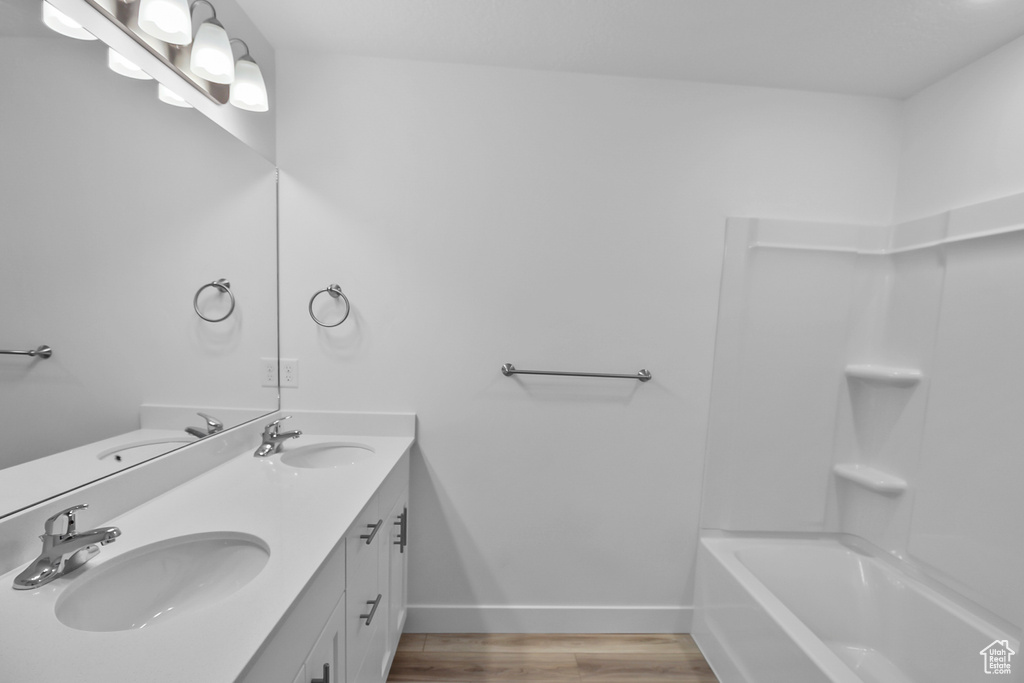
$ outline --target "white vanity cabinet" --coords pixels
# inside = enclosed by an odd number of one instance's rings
[[[391,414],[307,413],[296,415],[303,427],[302,441],[268,457],[254,458],[260,425],[244,425],[238,434],[214,435],[171,454],[0,520],[1,576],[8,587],[0,593],[0,683],[20,683],[40,678],[95,683],[130,680],[143,669],[148,683],[214,682],[219,683],[307,683],[325,679],[325,663],[332,683],[381,683],[386,679],[403,625],[407,549],[396,545],[399,515],[408,500],[409,451],[415,442],[415,415]],[[87,523],[116,526],[124,532],[81,570],[31,591],[10,590],[16,575],[39,553],[38,534],[45,520],[60,509],[93,502]],[[63,600],[85,600],[98,585],[112,592],[108,602],[132,620],[154,605],[160,619],[146,618],[145,628],[94,631],[95,621],[75,626],[61,619]],[[202,562],[170,563],[158,581],[108,580],[140,560],[202,538]],[[241,539],[263,553],[226,555],[231,546],[206,544],[215,539]],[[228,450],[215,466],[196,471],[195,463]],[[60,643],[61,656],[53,657],[53,643]],[[116,498],[120,507],[105,504]]]
[[[384,683],[401,634],[406,610],[406,569],[408,546],[394,544],[403,539],[400,515],[407,514],[409,462],[407,452],[401,458],[349,527],[329,557],[241,679],[241,683],[315,683]],[[325,679],[324,663],[328,665],[329,678]],[[333,609],[329,617],[323,616],[327,609]],[[310,523],[330,523],[326,519]]]

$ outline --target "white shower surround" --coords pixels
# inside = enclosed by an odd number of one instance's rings
[[[1024,573],[1024,554],[1012,521],[1024,518],[1024,462],[1018,457],[1024,438],[1013,417],[1024,382],[1024,362],[1016,359],[1024,337],[1024,275],[1017,275],[1024,248],[1024,195],[1014,195],[883,229],[754,219],[731,219],[727,239],[702,519],[705,538],[700,550],[695,634],[723,681],[758,681],[727,663],[754,658],[781,621],[819,620],[781,594],[767,601],[749,596],[790,592],[779,585],[750,588],[749,566],[711,557],[707,536],[720,532],[826,535],[858,538],[890,562],[889,584],[920,592],[916,576],[939,587],[974,614],[967,621],[987,617],[1001,637],[1019,643],[1024,606],[1018,578]],[[929,616],[921,601],[898,602],[869,590],[863,604],[884,604],[887,619],[906,619],[909,628],[956,630]],[[804,561],[786,559],[795,587],[841,580],[821,557],[804,555]],[[719,633],[712,639],[706,619],[743,595],[762,611],[757,617],[719,620]],[[787,649],[816,650],[806,639],[830,640],[807,623],[785,631],[792,639]],[[949,664],[939,678],[900,668],[906,681],[964,681]],[[905,680],[830,672],[819,680],[844,681]],[[836,614],[836,589],[825,589],[816,600]],[[761,675],[780,676],[787,664],[779,663]],[[970,657],[959,653],[983,675],[979,656]],[[946,648],[933,644],[930,653],[940,661]],[[876,647],[899,648],[896,637]],[[810,674],[785,680],[818,680]],[[722,588],[739,582],[739,593]]]

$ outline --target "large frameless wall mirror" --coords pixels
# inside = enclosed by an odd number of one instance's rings
[[[1,244],[0,249],[0,351],[27,351],[49,345],[52,357],[0,354],[0,517],[26,507],[24,478],[4,476],[36,466],[32,495],[39,501],[194,441],[210,425],[194,413],[202,411],[230,427],[278,409],[278,387],[264,385],[261,358],[277,357],[277,246],[276,169],[271,162],[196,110],[168,106],[156,98],[157,83],[131,80],[107,68],[107,46],[101,42],[69,39],[44,27],[40,0],[0,0],[0,146]],[[109,453],[100,467],[37,469],[51,457],[142,430],[153,419],[169,438],[126,457]],[[83,457],[99,459],[96,452],[83,451]],[[223,278],[231,287],[209,285]]]

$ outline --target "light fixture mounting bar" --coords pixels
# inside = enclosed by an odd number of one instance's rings
[[[178,46],[169,44],[149,36],[138,25],[139,2],[120,2],[116,0],[85,0],[88,4],[99,11],[139,44],[186,80],[192,84],[210,100],[220,105],[227,104],[230,96],[230,86],[210,82],[194,74],[189,67],[190,46]]]

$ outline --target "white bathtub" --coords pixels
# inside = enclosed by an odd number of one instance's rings
[[[1024,681],[1024,654],[1007,624],[999,626],[899,569],[898,564],[853,539],[826,538],[730,537],[702,537],[698,553],[696,614],[692,634],[722,683],[969,683],[973,681]],[[1006,640],[1019,659],[1010,658],[1011,673],[1001,675],[985,674],[982,650],[997,640]]]

